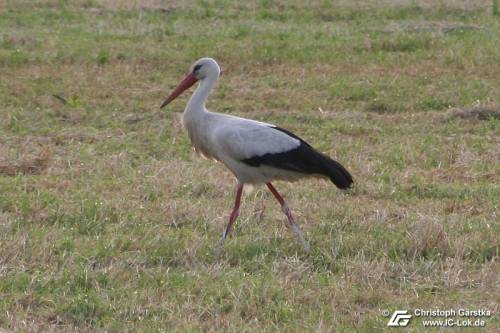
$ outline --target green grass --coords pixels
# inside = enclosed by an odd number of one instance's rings
[[[500,197],[498,153],[499,119],[453,118],[456,109],[499,108],[500,26],[496,2],[384,1],[380,3],[337,1],[262,1],[242,3],[228,1],[142,2],[136,5],[120,1],[8,1],[0,5],[0,322],[0,331],[271,331],[371,332],[387,330],[383,309],[497,309],[499,237],[498,204]],[[341,193],[326,181],[306,180],[293,184],[275,184],[285,194],[312,247],[306,255],[287,229],[277,204],[263,187],[245,195],[240,218],[221,258],[215,255],[216,244],[231,209],[235,180],[221,165],[196,157],[179,120],[187,95],[160,111],[159,104],[199,56],[215,57],[225,72],[208,105],[210,109],[279,124],[340,161],[354,174],[356,185],[350,193]],[[487,319],[486,331],[497,331],[498,315]],[[409,325],[416,332],[426,332],[418,318]]]

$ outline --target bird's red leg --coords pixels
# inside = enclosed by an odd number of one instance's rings
[[[239,210],[240,206],[243,187],[243,183],[238,183],[237,188],[235,202],[235,204],[229,219],[229,221],[226,227],[224,228],[222,237],[220,243],[221,250],[222,250],[224,243],[224,242],[226,238],[230,232],[233,224],[237,218],[239,214]]]
[[[309,246],[307,242],[304,238],[303,234],[299,226],[295,222],[290,209],[288,205],[284,199],[270,182],[266,183],[266,184],[269,189],[273,194],[281,206],[283,212],[286,216],[288,220],[290,226],[297,237],[304,247],[304,249],[307,253],[309,250]]]

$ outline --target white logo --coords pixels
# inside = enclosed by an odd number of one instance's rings
[[[392,327],[406,327],[412,317],[412,315],[408,314],[408,311],[404,310],[396,310],[391,317],[387,325],[387,326]]]

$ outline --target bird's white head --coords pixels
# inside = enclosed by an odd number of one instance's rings
[[[208,77],[213,77],[217,78],[220,74],[220,67],[214,59],[210,58],[202,58],[198,60],[191,66],[190,71],[198,80],[202,80]]]
[[[189,74],[183,80],[165,100],[162,104],[160,108],[162,108],[167,105],[186,90],[196,83],[197,81],[201,81],[208,78],[216,80],[219,76],[221,71],[219,66],[215,60],[211,58],[201,58],[194,63],[190,68]]]

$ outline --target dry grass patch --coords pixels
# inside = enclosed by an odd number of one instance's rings
[[[461,23],[442,21],[444,22],[434,21],[409,21],[407,22],[393,22],[386,27],[383,31],[392,33],[397,32],[415,32],[419,33],[424,32],[445,33],[460,32],[483,29],[482,27],[477,25],[466,25]]]
[[[47,169],[50,164],[52,153],[50,149],[46,148],[47,149],[42,149],[38,152],[21,156],[16,159],[6,159],[4,158],[0,159],[0,174],[10,176],[14,176],[20,174],[31,174],[38,175]]]
[[[496,106],[477,106],[469,108],[455,108],[451,109],[448,113],[448,118],[451,119],[457,118],[466,119],[474,119],[483,120],[496,119],[500,119],[500,107]]]

